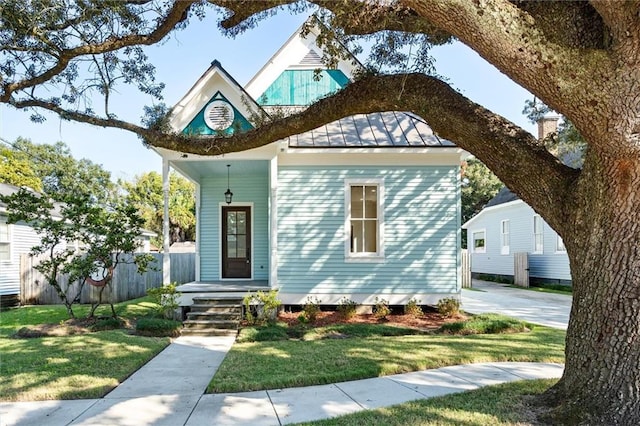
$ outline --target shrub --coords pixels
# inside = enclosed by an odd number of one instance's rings
[[[451,317],[455,316],[459,314],[460,308],[460,300],[453,298],[444,298],[439,300],[436,306],[438,313],[445,317]]]
[[[421,307],[420,306],[421,301],[414,298],[411,298],[404,307],[404,311],[405,315],[407,315],[415,317],[419,317],[423,315],[423,312]]]
[[[124,323],[121,319],[117,318],[109,317],[107,318],[99,318],[90,328],[91,331],[96,331],[107,330],[118,329],[123,327]]]
[[[176,290],[177,286],[176,282],[156,288],[148,289],[147,294],[152,297],[152,300],[159,305],[157,312],[159,316],[169,319],[174,318],[175,311],[179,308],[178,299],[180,297],[181,293]]]
[[[244,297],[243,301],[245,312],[245,319],[250,324],[255,324],[274,323],[277,316],[277,311],[282,303],[277,297],[278,291],[276,290],[272,290],[268,292],[259,291],[255,293],[249,293]]]
[[[351,300],[344,296],[339,302],[337,309],[341,317],[347,320],[353,318],[356,314],[357,303],[355,301]]]
[[[386,317],[392,312],[389,306],[389,302],[385,299],[376,297],[375,302],[373,309],[373,313],[376,318],[380,320],[386,319]]]
[[[307,296],[306,302],[303,306],[303,309],[302,313],[307,322],[311,322],[312,323],[316,321],[319,312],[321,311],[320,306],[321,300],[314,296],[315,297]]]
[[[147,336],[162,337],[166,336],[171,337],[175,337],[180,335],[180,328],[182,327],[182,323],[178,321],[167,319],[148,317],[138,319],[136,326],[136,333],[140,335]]]
[[[455,322],[442,325],[439,330],[441,333],[466,335],[475,334],[496,334],[509,333],[526,332],[530,330],[530,324],[517,319],[497,314],[483,314],[472,317],[468,320]]]
[[[289,336],[287,333],[287,326],[282,324],[270,324],[265,326],[246,328],[241,331],[238,337],[237,341],[240,342],[273,341],[288,340]]]

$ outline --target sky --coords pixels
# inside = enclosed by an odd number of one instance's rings
[[[208,68],[212,60],[217,60],[241,85],[245,85],[306,19],[306,15],[290,15],[285,11],[259,22],[258,27],[233,38],[223,36],[218,28],[216,15],[212,12],[202,21],[194,19],[186,29],[174,32],[162,43],[148,48],[147,52],[156,68],[156,79],[165,83],[164,102],[170,106],[176,104]],[[110,171],[114,179],[132,180],[135,176],[150,171],[161,171],[162,164],[160,156],[144,146],[137,136],[124,130],[108,129],[61,120],[52,114],[45,113],[47,120],[42,124],[30,122],[30,113],[17,110],[2,104],[0,108],[0,137],[11,142],[20,136],[37,143],[52,143],[63,141],[69,146],[75,158],[86,158]],[[436,69],[439,74],[448,77],[448,83],[467,97],[533,133],[535,129],[522,113],[525,100],[534,98],[531,94],[501,73],[472,50],[459,42],[435,48],[432,53],[436,59]],[[150,105],[155,101],[150,96],[139,93],[136,89],[123,86],[114,97],[110,110],[120,118],[139,123],[145,105]]]

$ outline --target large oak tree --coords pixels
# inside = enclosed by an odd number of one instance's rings
[[[217,154],[260,146],[351,114],[388,110],[408,110],[422,116],[439,135],[453,141],[485,163],[499,178],[532,207],[563,237],[569,255],[575,292],[566,344],[566,369],[560,382],[547,394],[558,404],[555,414],[565,421],[610,424],[640,424],[640,190],[640,1],[593,0],[589,2],[498,0],[404,0],[390,1],[318,0],[311,2],[333,14],[331,25],[349,35],[365,35],[387,30],[421,36],[424,43],[442,43],[454,36],[555,110],[568,117],[589,144],[581,170],[564,167],[533,135],[468,99],[437,78],[422,73],[368,74],[333,96],[322,100],[298,115],[262,125],[258,130],[225,139],[178,135],[165,131],[162,107],[149,110],[157,118],[140,125],[119,120],[108,108],[109,95],[117,84],[125,82],[137,85],[144,92],[159,96],[161,86],[153,81],[153,69],[140,46],[160,42],[173,28],[186,26],[190,17],[205,13],[201,2],[117,1],[3,0],[2,7],[0,82],[0,102],[24,109],[42,109],[53,111],[63,118],[133,131],[149,144],[190,153]],[[211,0],[231,11],[221,25],[232,33],[250,28],[273,7],[294,2],[286,0],[259,1]],[[105,98],[101,114],[81,101],[84,96],[95,90]],[[290,10],[307,6],[295,3]]]

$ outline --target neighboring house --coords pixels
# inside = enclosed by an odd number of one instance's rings
[[[461,226],[467,230],[468,249],[471,256],[471,270],[474,277],[497,279],[502,279],[513,282],[514,276],[514,252],[528,252],[529,274],[531,282],[549,282],[570,283],[571,279],[569,262],[565,247],[561,238],[532,208],[505,187],[475,216]]]
[[[33,228],[27,224],[21,223],[11,224],[7,224],[7,214],[6,205],[0,201],[0,303],[3,307],[17,304],[20,291],[20,255],[29,253],[32,247],[36,245],[40,242],[40,238]],[[0,183],[0,195],[10,195],[18,191],[19,188],[10,184]]]
[[[358,303],[374,304],[377,296],[395,304],[404,304],[414,297],[428,305],[446,297],[460,297],[460,160],[466,153],[452,143],[437,137],[421,117],[405,112],[390,112],[354,115],[256,149],[216,156],[201,156],[157,148],[163,159],[166,179],[170,165],[196,184],[196,283],[189,284],[188,291],[207,293],[207,288],[238,288],[241,284],[277,289],[284,304],[304,304],[309,296],[318,298],[322,304],[336,304],[344,296]],[[175,131],[187,134],[230,134],[249,130],[267,114],[286,114],[305,109],[310,103],[347,85],[360,65],[355,59],[340,61],[336,69],[327,70],[320,60],[322,52],[315,42],[317,33],[313,30],[303,38],[299,29],[243,89],[216,60],[175,107],[169,122]]]

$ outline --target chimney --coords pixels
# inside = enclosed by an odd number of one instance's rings
[[[556,115],[546,115],[541,118],[537,121],[538,127],[538,139],[543,140],[552,133],[556,132],[558,128],[558,122],[560,117]]]

